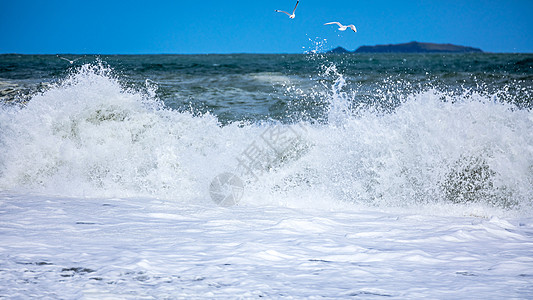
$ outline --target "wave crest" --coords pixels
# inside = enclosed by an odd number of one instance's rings
[[[344,78],[332,67],[325,72],[335,77],[329,92],[323,95],[329,103],[328,123],[297,122],[307,130],[297,146],[287,150],[299,153],[281,153],[277,164],[262,174],[258,181],[248,183],[242,203],[255,204],[310,205],[339,202],[388,207],[416,207],[422,204],[480,203],[503,208],[530,208],[533,200],[533,115],[531,111],[496,101],[497,97],[468,92],[451,94],[432,90],[409,94],[390,111],[376,110],[367,105],[353,105],[353,93],[344,92]],[[208,185],[216,175],[234,169],[237,157],[273,123],[220,125],[216,117],[206,114],[198,116],[169,109],[155,95],[156,86],[150,82],[135,90],[124,86],[110,68],[101,63],[82,66],[65,79],[41,94],[35,95],[23,108],[5,107],[0,111],[0,142],[4,150],[0,154],[0,187],[5,190],[25,190],[75,196],[159,197],[179,201],[209,201]]]

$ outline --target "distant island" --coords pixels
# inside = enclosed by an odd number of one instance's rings
[[[347,53],[483,53],[481,49],[477,48],[461,46],[451,44],[447,44],[425,43],[413,41],[413,42],[397,44],[378,45],[372,46],[362,46],[354,51],[349,51],[341,47],[338,47],[327,52],[328,53],[336,53],[340,54]]]

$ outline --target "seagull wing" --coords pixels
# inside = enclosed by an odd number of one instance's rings
[[[279,12],[287,14],[288,16],[292,15],[287,12],[279,10],[275,10],[275,12]]]
[[[335,24],[339,26],[340,27],[344,26],[340,23],[338,22],[328,22],[330,23],[326,23],[323,25],[328,25]]]
[[[62,57],[59,56],[57,57],[66,61],[70,62],[72,60]]]
[[[297,1],[292,13],[294,14],[295,11],[299,3],[299,0],[297,0]]]
[[[349,27],[355,32],[357,32],[356,27],[353,25],[348,25],[348,27]]]

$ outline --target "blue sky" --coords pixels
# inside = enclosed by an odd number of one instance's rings
[[[228,1],[212,0],[194,1],[165,0],[93,1],[23,0],[0,0],[0,53],[26,53],[47,54],[64,53],[125,54],[172,53],[183,54],[206,53],[301,53],[315,48],[315,42],[323,42],[322,50],[328,50],[340,45],[352,51],[360,46],[414,41],[455,44],[476,47],[489,52],[524,52],[533,53],[533,0],[483,1],[478,0],[374,1],[301,0],[296,12],[296,18],[292,20],[283,14],[274,12],[275,8],[292,12],[294,0],[249,1],[233,0]],[[349,24],[353,23],[358,29],[357,33],[350,31],[340,32],[333,26],[323,26],[328,21],[338,21]]]

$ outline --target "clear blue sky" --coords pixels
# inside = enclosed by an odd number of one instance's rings
[[[239,0],[186,0],[131,0],[127,1],[101,0],[84,1],[74,0],[0,0],[0,53],[28,53],[45,54],[64,53],[125,54],[172,53],[183,54],[206,53],[300,53],[314,49],[314,41],[327,40],[323,51],[339,46],[352,50],[362,45],[368,45],[409,42],[414,40],[422,42],[447,43],[476,47],[489,52],[533,52],[533,0],[433,0],[407,1],[301,0],[296,12],[296,18],[291,20],[284,14],[274,12],[275,8],[291,12],[296,0],[243,1]],[[353,24],[359,29],[357,33],[350,31],[340,32],[333,26],[323,26],[330,21]]]

